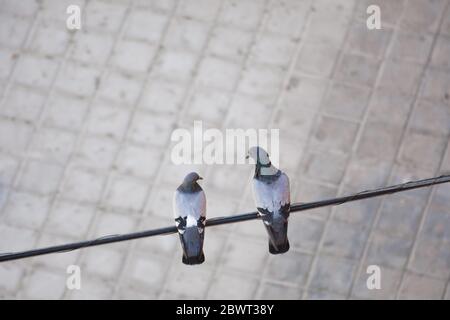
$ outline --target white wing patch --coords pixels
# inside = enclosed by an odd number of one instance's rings
[[[206,198],[204,192],[202,191],[195,193],[182,193],[177,190],[174,195],[173,201],[173,205],[174,217],[176,219],[180,217],[187,218],[186,222],[187,222],[186,226],[196,226],[198,220],[202,217],[206,217]]]
[[[255,202],[256,206],[260,208],[266,209],[270,212],[278,212],[282,206],[290,202],[290,191],[289,180],[286,174],[282,173],[278,179],[270,184],[260,181],[254,178],[253,181],[253,190]]]

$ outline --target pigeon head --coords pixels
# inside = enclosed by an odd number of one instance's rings
[[[185,176],[185,177],[182,184],[180,185],[179,190],[186,192],[196,192],[201,190],[201,187],[199,186],[197,182],[198,180],[202,180],[203,178],[199,176],[196,172],[192,172]]]
[[[258,179],[266,180],[270,181],[276,178],[280,175],[280,171],[275,167],[272,164],[270,160],[269,155],[264,149],[258,146],[250,148],[247,155],[247,159],[251,157],[255,162],[255,173],[254,177]]]
[[[199,176],[196,172],[192,172],[185,176],[183,183],[189,184],[193,184],[194,183],[198,180],[204,179],[203,178]]]
[[[266,166],[270,166],[271,162],[270,161],[269,154],[262,148],[258,146],[254,146],[256,147],[251,147],[249,150],[246,158],[252,158],[255,162],[257,165]]]

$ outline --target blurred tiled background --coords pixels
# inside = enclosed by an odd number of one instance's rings
[[[177,127],[191,128],[194,120],[202,120],[205,126],[217,128],[280,128],[281,166],[291,178],[293,201],[311,201],[414,179],[431,177],[450,169],[450,6],[448,0],[150,0],[134,1],[30,0],[0,0],[0,252],[13,251],[172,225],[171,195],[186,172],[195,169],[204,176],[203,186],[207,193],[209,218],[254,210],[249,184],[253,168],[247,165],[175,166],[170,162],[170,134]],[[206,263],[192,268],[181,264],[181,251],[176,235],[127,242],[0,264],[0,297],[60,299],[91,298],[141,299],[156,298],[246,298],[330,299],[388,298],[450,299],[450,185],[291,215],[289,235],[293,249],[283,256],[269,256],[263,224],[256,221],[206,229]],[[66,290],[66,266],[77,263],[82,270],[82,290]],[[81,6],[82,28],[78,31],[66,30],[66,7],[72,3]],[[381,290],[366,289],[366,267],[371,264],[380,265],[382,273]],[[366,29],[367,6],[375,3],[381,7],[382,30]]]

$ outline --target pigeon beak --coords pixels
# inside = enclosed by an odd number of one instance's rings
[[[198,180],[203,180],[203,178],[201,177],[199,177]]]

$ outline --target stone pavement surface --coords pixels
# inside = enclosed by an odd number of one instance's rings
[[[249,181],[254,169],[248,165],[176,166],[170,161],[172,131],[177,128],[192,128],[194,120],[202,120],[206,128],[280,128],[281,166],[291,178],[293,201],[310,201],[431,176],[450,170],[450,9],[449,0],[143,0],[139,1],[59,0],[24,1],[0,0],[0,252],[8,252],[172,225],[172,193],[186,172],[195,169],[204,176],[203,186],[208,197],[208,218],[254,210]],[[213,298],[360,299],[450,299],[450,185],[442,186],[292,215],[290,223],[291,252],[281,256],[269,256],[265,230],[259,221],[206,229],[206,262],[199,267],[183,266],[178,239],[175,235],[138,240],[0,264],[0,298],[84,299]],[[72,3],[81,6],[82,30],[66,30],[66,7]],[[82,290],[66,289],[66,267],[72,264],[81,266]],[[367,8],[372,3],[381,7],[382,30],[367,30]],[[381,268],[381,290],[368,290],[366,267],[375,264]]]

